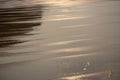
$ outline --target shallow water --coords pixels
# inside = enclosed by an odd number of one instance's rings
[[[93,0],[89,1],[85,0],[0,0],[0,80],[119,80],[120,69],[119,71],[120,64],[120,27],[120,0]]]

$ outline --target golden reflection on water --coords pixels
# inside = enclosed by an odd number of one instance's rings
[[[60,28],[67,28],[67,29],[71,28],[75,28],[84,27],[88,26],[88,24],[83,24],[85,25],[80,24],[80,25],[68,26],[64,26]]]
[[[85,74],[77,73],[73,73],[72,76],[61,77],[60,80],[89,80],[90,77],[104,77],[100,79],[104,80],[108,78],[110,78],[111,72],[112,71],[104,71],[102,72],[91,73]],[[66,75],[67,75],[67,74],[66,73]]]
[[[65,59],[69,59],[78,58],[82,57],[95,55],[97,53],[89,53],[85,54],[82,54],[72,55],[59,57],[55,58],[56,59],[61,59],[61,60]]]
[[[86,1],[84,0],[74,0],[76,1],[72,0],[34,0],[34,2],[38,2],[38,3],[42,1],[42,2],[46,4],[51,4],[59,6],[57,5],[62,6],[64,6],[62,5],[67,6],[71,6],[79,3],[82,4]]]
[[[56,46],[61,45],[65,45],[78,42],[92,40],[90,39],[82,39],[78,40],[71,40],[63,41],[55,42],[51,42],[47,44],[43,44],[46,46]]]
[[[68,20],[81,19],[88,18],[90,16],[76,16],[78,17],[74,16],[65,16],[64,14],[64,18],[61,18],[53,17],[53,20],[52,18],[48,19],[41,20],[44,22],[47,21],[61,21]],[[60,15],[60,17],[61,17],[61,16]]]
[[[44,53],[60,53],[69,52],[73,52],[86,51],[94,48],[90,47],[75,47],[77,48],[73,47],[75,48],[66,48],[53,50],[47,51]]]

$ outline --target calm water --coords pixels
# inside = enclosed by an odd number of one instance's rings
[[[120,78],[120,20],[120,0],[93,0],[89,1],[85,0],[0,0],[0,80],[119,80]]]

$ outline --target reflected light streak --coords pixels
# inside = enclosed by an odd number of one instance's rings
[[[89,53],[87,54],[82,54],[74,55],[66,56],[55,58],[56,59],[65,59],[74,58],[87,56],[95,55],[97,53]]]
[[[64,45],[69,44],[81,41],[86,41],[91,39],[82,39],[80,40],[72,40],[64,41],[56,42],[45,44],[45,46],[51,46]]]
[[[70,17],[59,18],[53,19],[45,19],[41,21],[60,21],[65,20],[78,19],[82,19],[90,17],[88,16],[82,16],[74,17],[70,16]]]
[[[87,1],[85,0],[74,0],[76,1],[72,0],[33,0],[34,3],[39,3],[39,5],[42,1],[43,4],[51,4],[59,6],[71,6],[77,4],[83,4]]]
[[[84,51],[92,49],[91,47],[75,47],[77,48],[72,48],[60,49],[52,50],[44,52],[46,53],[57,53],[70,52],[75,52]]]
[[[83,80],[84,78],[93,77],[104,75],[107,73],[105,72],[99,72],[95,73],[91,73],[87,74],[77,75],[65,77],[60,78],[60,79],[65,80]]]
[[[73,28],[84,27],[88,26],[88,24],[83,24],[85,25],[78,25],[68,26],[64,26],[60,28]]]

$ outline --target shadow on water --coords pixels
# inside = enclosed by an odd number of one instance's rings
[[[0,8],[0,49],[1,49],[0,51],[2,51],[3,48],[6,48],[16,44],[22,43],[27,41],[23,41],[18,39],[11,38],[14,37],[26,36],[27,37],[29,35],[35,35],[33,34],[26,34],[34,29],[33,28],[33,27],[38,26],[42,24],[41,22],[32,22],[32,20],[39,19],[39,21],[42,17],[42,10],[43,6],[39,5],[39,6],[38,5],[34,6],[26,7],[8,8]],[[3,56],[3,54],[4,53],[0,52],[0,56]]]

